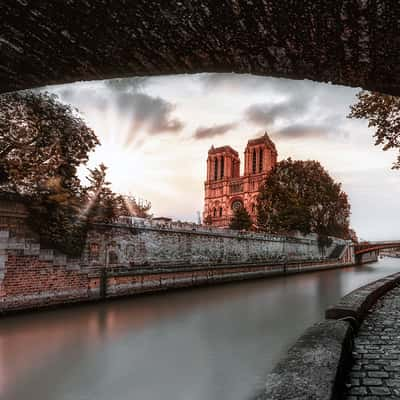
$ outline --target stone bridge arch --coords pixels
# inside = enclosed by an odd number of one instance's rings
[[[140,75],[152,75],[206,72],[238,72],[298,79],[306,79],[360,87],[396,95],[400,94],[400,39],[399,35],[400,3],[381,0],[345,0],[337,1],[315,0],[294,1],[284,0],[184,0],[167,2],[147,0],[100,0],[93,2],[84,0],[54,1],[4,0],[0,4],[0,92],[4,92],[52,84]]]

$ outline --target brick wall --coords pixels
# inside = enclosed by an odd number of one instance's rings
[[[3,308],[12,309],[18,309],[29,305],[29,307],[38,307],[68,301],[83,300],[90,297],[92,285],[88,274],[80,271],[69,270],[67,266],[55,265],[53,261],[42,260],[37,256],[26,256],[15,251],[9,253],[5,262],[5,273],[2,281],[0,295],[1,304]]]

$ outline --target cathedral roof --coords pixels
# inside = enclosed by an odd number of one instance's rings
[[[208,154],[217,154],[227,152],[233,153],[234,155],[238,155],[238,152],[235,150],[230,146],[226,145],[227,146],[223,146],[215,148],[213,145],[208,152]]]
[[[247,145],[266,144],[267,146],[268,147],[275,152],[277,152],[274,142],[270,139],[270,138],[266,131],[265,134],[262,136],[261,137],[249,140]]]

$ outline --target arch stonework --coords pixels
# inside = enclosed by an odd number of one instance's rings
[[[400,2],[380,0],[343,0],[339,1],[309,0],[295,2],[284,0],[186,0],[166,2],[146,0],[98,0],[93,2],[85,0],[51,1],[3,0],[0,5],[0,92],[68,82],[130,76],[209,72],[238,72],[298,79],[307,79],[359,87],[400,95],[400,39],[399,34]]]

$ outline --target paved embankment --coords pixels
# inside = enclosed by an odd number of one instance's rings
[[[266,379],[265,391],[257,396],[257,400],[326,400],[341,399],[348,395],[347,400],[375,400],[383,397],[390,399],[395,398],[400,399],[400,289],[400,273],[395,273],[355,290],[342,298],[339,303],[326,309],[326,320],[316,324],[310,328],[301,336],[283,359]],[[358,332],[354,349],[352,336]],[[345,383],[348,375],[350,382],[346,388]],[[371,308],[376,302],[375,306],[370,313]]]
[[[347,400],[400,399],[400,287],[397,286],[380,299],[371,309],[363,323],[355,339],[353,354],[354,363],[347,382]]]

